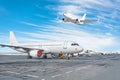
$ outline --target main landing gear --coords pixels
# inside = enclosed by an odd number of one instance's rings
[[[67,59],[69,60],[71,55],[69,54],[67,54]]]
[[[45,59],[47,59],[47,54],[46,54],[42,57]]]
[[[32,59],[32,56],[29,56],[26,58],[31,59]]]
[[[31,59],[32,59],[32,57],[28,52],[28,57],[26,58]]]

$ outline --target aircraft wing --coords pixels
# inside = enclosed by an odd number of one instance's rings
[[[32,48],[20,46],[8,45],[0,44],[1,47],[8,47],[18,49],[22,49],[26,51],[35,50],[40,50],[45,51],[43,49],[37,48]]]

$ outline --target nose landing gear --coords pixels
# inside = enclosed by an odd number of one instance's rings
[[[71,55],[69,54],[67,54],[67,59],[69,60]]]

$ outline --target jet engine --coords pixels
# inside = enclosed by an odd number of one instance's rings
[[[78,19],[75,20],[78,21]]]
[[[41,57],[43,52],[42,50],[32,50],[29,52],[30,56],[35,57]]]
[[[62,18],[63,21],[66,19]]]

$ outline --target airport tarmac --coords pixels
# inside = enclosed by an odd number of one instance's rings
[[[64,59],[27,59],[27,56],[23,55],[0,55],[0,80],[120,80],[120,55],[93,55],[90,57],[84,56],[71,58],[70,60]]]

